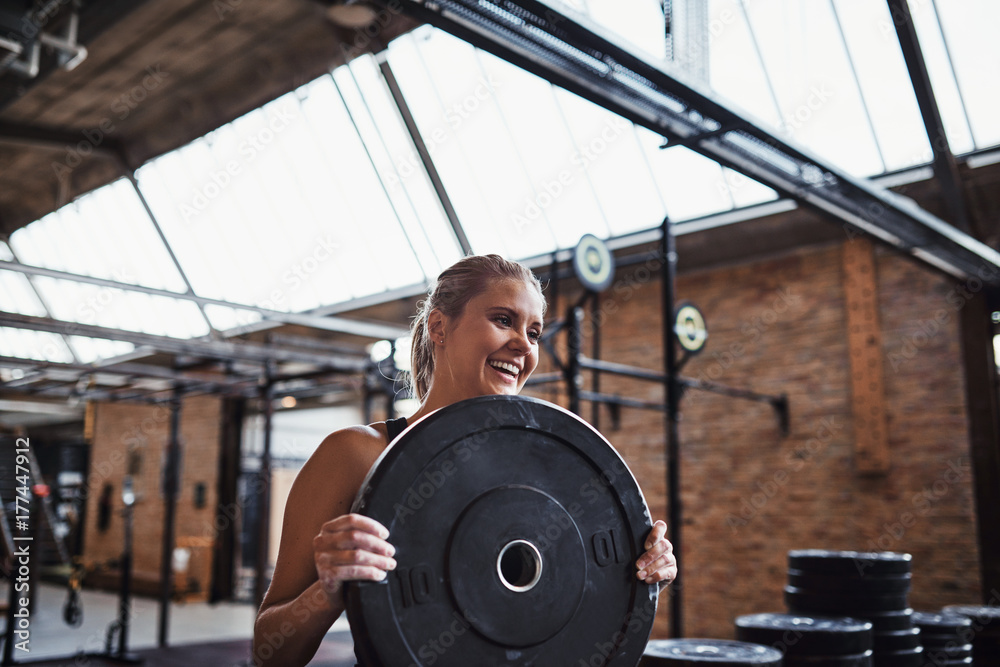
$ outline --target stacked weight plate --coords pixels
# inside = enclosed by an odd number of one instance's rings
[[[770,646],[784,653],[784,667],[872,667],[873,624],[863,620],[845,617],[801,616],[791,614],[763,613],[741,616],[736,619],[736,636],[738,640]]]
[[[973,647],[970,642],[973,636],[971,628],[972,622],[969,618],[951,613],[914,612],[912,619],[914,625],[920,629],[922,642],[925,652],[925,662],[940,667],[945,667],[972,664]]]
[[[993,606],[951,605],[945,607],[941,612],[947,614],[957,614],[969,618],[971,622],[972,650],[974,664],[981,667],[992,667],[1000,665],[1000,607]]]
[[[671,639],[667,640],[653,640],[648,643],[640,661],[638,667],[782,667],[782,653],[773,648],[752,643],[737,641],[710,639]]]
[[[886,552],[877,553],[816,550],[793,550],[788,553],[789,570],[785,596],[786,607],[793,613],[807,615],[843,615],[872,622],[873,628],[873,643],[872,666],[877,667],[923,667],[924,662],[919,628],[914,627],[911,620],[912,610],[908,605],[911,576],[911,555]]]

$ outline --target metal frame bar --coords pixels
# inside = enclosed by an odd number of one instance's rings
[[[472,254],[471,245],[430,153],[391,67],[385,57],[379,59],[379,69],[425,171],[464,255]]]
[[[424,265],[424,261],[408,231],[398,208],[392,200],[392,196],[384,182],[381,173],[372,157],[368,144],[361,132],[361,128],[357,124],[350,108],[338,84],[337,88],[348,114],[352,121],[365,148],[366,153],[371,161],[373,170],[383,185],[383,192],[395,215],[399,227],[425,279],[429,281],[430,277]],[[371,123],[375,135],[385,154],[388,158],[397,177],[399,177],[397,166],[392,158],[389,146],[368,101],[368,97],[362,88],[353,68],[353,63],[348,62],[344,67],[353,84],[365,113]],[[410,209],[418,220],[419,215],[408,190],[403,184],[400,177],[401,190]],[[440,261],[423,225],[418,225],[419,230],[439,265]]]
[[[934,168],[950,218],[956,227],[967,233],[971,233],[971,222],[963,193],[956,160],[951,150],[920,45],[916,29],[907,0],[887,0],[891,17],[916,97],[933,155]]]
[[[1000,284],[1000,254],[906,199],[867,180],[854,177],[755,125],[704,91],[679,82],[658,66],[645,61],[595,26],[563,14],[536,0],[437,0],[433,3],[420,0],[399,0],[404,12],[434,25],[666,137],[690,140],[692,149],[838,221],[851,236],[864,232],[928,265],[961,279],[981,276],[990,284]],[[746,128],[703,137],[721,127],[741,125]]]
[[[35,296],[38,300],[44,310],[45,316],[52,317],[53,312],[47,300],[29,275],[24,276]],[[68,336],[61,336],[61,338],[75,363],[81,361]],[[19,263],[20,260],[13,247],[8,244],[8,249],[15,261]]]
[[[111,280],[66,272],[14,262],[0,260],[0,270],[9,270],[28,275],[39,275],[57,279],[85,283],[108,288],[144,293],[149,295],[194,302],[201,307],[212,305],[257,313],[269,320],[289,324],[294,324],[311,328],[377,339],[394,339],[409,334],[408,330],[402,327],[386,323],[369,322],[329,316],[320,316],[308,313],[290,313],[200,296],[193,293],[181,293]]]
[[[366,367],[365,360],[345,358],[247,343],[198,339],[182,339],[128,331],[0,311],[0,325],[24,329],[128,342],[137,345],[145,345],[162,352],[228,360],[235,359],[263,363],[270,361],[279,362],[302,362],[347,373],[363,372]]]
[[[78,373],[72,382],[85,375],[113,375],[131,378],[160,379],[187,385],[210,385],[220,391],[225,391],[251,380],[237,381],[229,381],[211,380],[162,367],[143,364],[125,363],[112,366],[99,366],[77,363],[69,363],[29,360],[4,356],[0,356],[0,367],[18,367],[28,369],[28,373],[22,378],[0,384],[0,389],[15,389],[32,381],[31,373],[43,374],[50,369],[67,373]]]
[[[402,217],[390,193],[382,172],[379,168],[372,154],[371,149],[348,101],[340,84],[336,78],[335,73],[331,71],[328,76],[356,135],[366,157],[369,165],[379,184],[381,190],[399,225],[400,230],[403,234],[423,274],[427,276],[413,243],[402,221]],[[367,114],[374,125],[374,120],[365,100],[365,96],[359,87],[352,71],[348,64],[347,71],[361,100]],[[372,256],[377,257],[378,253],[373,252]]]
[[[196,296],[194,289],[172,247],[165,235],[160,224],[139,185],[134,172],[125,161],[124,156],[120,156],[121,165],[127,179],[131,185],[158,237],[186,288],[189,295]],[[197,303],[198,309],[213,338],[218,338],[219,334],[205,310],[205,304]]]
[[[74,146],[86,140],[78,131],[73,131],[58,127],[41,125],[32,125],[0,121],[0,143],[33,147],[42,146],[57,148],[64,148],[68,146]],[[99,142],[87,142],[91,147],[93,153],[118,161],[120,156],[125,153],[125,144],[113,137],[105,137]]]
[[[679,432],[680,406],[683,390],[679,381],[678,344],[674,329],[674,315],[676,307],[676,271],[678,259],[675,237],[670,219],[666,217],[662,220],[660,245],[661,315],[661,335],[664,364],[663,383],[665,399],[665,477],[667,496],[668,526],[671,533],[671,540],[677,553],[682,553],[683,503],[680,487],[680,436]],[[671,636],[677,638],[683,637],[684,619],[683,595],[684,587],[670,588],[670,618]],[[677,576],[681,578],[684,564],[679,561]]]

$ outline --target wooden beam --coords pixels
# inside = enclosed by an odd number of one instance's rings
[[[878,291],[873,242],[864,238],[855,238],[843,244],[842,258],[850,371],[851,401],[855,448],[855,469],[861,475],[879,475],[887,473],[890,467],[884,382],[882,336],[879,315]]]

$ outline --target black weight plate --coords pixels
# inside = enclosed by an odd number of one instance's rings
[[[638,667],[743,667],[747,666],[778,667],[782,666],[782,655],[780,651],[766,646],[745,642],[714,639],[670,639],[649,641]],[[565,662],[560,664],[569,665],[574,663]]]
[[[852,655],[818,656],[803,656],[786,654],[783,663],[784,667],[871,667],[873,663],[872,650],[863,653]]]
[[[453,404],[408,427],[376,461],[361,488],[352,510],[374,518],[389,529],[398,567],[381,582],[351,582],[344,591],[359,660],[371,666],[431,665],[439,667],[505,665],[574,665],[635,666],[648,639],[656,611],[656,587],[635,579],[635,564],[652,524],[642,493],[621,457],[599,433],[575,415],[555,405],[527,397],[483,396]]]
[[[787,577],[788,585],[808,591],[867,595],[889,595],[896,594],[905,595],[910,591],[911,583],[911,574],[874,575],[862,576],[843,574],[817,574],[800,570],[789,570]]]
[[[994,606],[960,605],[949,605],[942,608],[942,613],[957,614],[969,618],[977,635],[987,635],[1000,637],[1000,607]]]
[[[875,632],[873,636],[874,644],[873,648],[876,653],[903,651],[914,649],[922,646],[920,628],[912,628],[903,630]]]
[[[818,574],[845,574],[861,577],[876,575],[911,573],[911,554],[888,552],[866,552],[806,549],[788,551],[788,565],[789,569]]]
[[[873,644],[871,622],[847,617],[808,616],[774,613],[763,613],[741,616],[736,619],[736,640],[766,645],[777,649],[787,656],[821,656],[860,654],[870,650]]]
[[[908,609],[879,612],[868,612],[858,615],[872,623],[874,632],[897,631],[912,628],[912,619],[913,609]]]
[[[940,613],[915,611],[912,616],[912,622],[914,626],[919,627],[924,635],[957,636],[960,629],[971,627],[971,619],[956,613]]]
[[[963,659],[972,656],[973,648],[971,644],[962,645],[953,643],[942,645],[937,645],[929,644],[925,642],[924,647],[926,661],[934,663],[938,663],[951,660]]]
[[[883,652],[873,651],[873,667],[924,667],[925,664],[923,650],[922,646],[917,648],[904,651]]]
[[[922,628],[921,633],[921,641],[924,646],[931,646],[942,647],[950,645],[958,646],[971,645],[970,639],[956,635],[941,635],[927,634]]]
[[[853,617],[865,617],[865,612],[873,612],[896,611],[906,609],[908,605],[907,595],[883,595],[839,594],[805,590],[786,585],[784,590],[786,603],[790,609],[799,612],[806,611],[814,613],[836,613],[849,615]]]

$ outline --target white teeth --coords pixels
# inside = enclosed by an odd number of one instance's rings
[[[516,377],[519,373],[519,369],[512,364],[506,362],[498,361],[489,361],[490,365],[496,368],[509,371]]]

